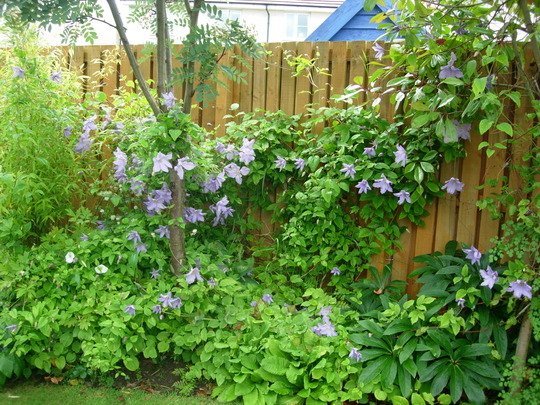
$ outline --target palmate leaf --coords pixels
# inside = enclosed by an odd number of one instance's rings
[[[371,382],[376,378],[381,376],[381,372],[387,361],[393,361],[393,356],[381,356],[371,362],[363,369],[358,378],[358,382],[363,384],[367,384]]]
[[[434,378],[431,385],[431,394],[435,396],[441,393],[443,389],[447,386],[450,376],[452,368],[447,366],[443,367],[439,367],[437,375]]]
[[[408,397],[411,394],[412,388],[411,376],[408,371],[406,371],[403,367],[399,367],[397,371],[397,375],[398,383],[401,393],[404,397]]]
[[[397,360],[393,357],[386,356],[386,358],[381,371],[382,375],[382,382],[384,388],[391,388],[396,378],[398,368],[398,364]]]
[[[470,401],[474,403],[485,403],[486,398],[482,389],[474,380],[465,378],[463,386],[465,393]]]
[[[463,383],[466,377],[462,371],[459,366],[453,366],[451,370],[449,385],[450,392],[453,402],[456,403],[461,398],[463,391]]]

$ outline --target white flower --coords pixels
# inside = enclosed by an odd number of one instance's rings
[[[65,257],[65,259],[66,263],[71,264],[76,262],[78,260],[73,252],[68,252]]]
[[[108,270],[108,269],[105,265],[101,264],[95,267],[95,272],[98,274],[105,274]]]

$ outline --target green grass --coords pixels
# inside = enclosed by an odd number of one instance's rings
[[[135,389],[92,388],[83,385],[73,386],[66,385],[38,384],[24,384],[11,387],[5,387],[0,390],[0,404],[63,405],[112,405],[116,404],[173,405],[192,405],[215,404],[211,399],[194,397],[182,397],[172,394],[167,394],[149,393]]]

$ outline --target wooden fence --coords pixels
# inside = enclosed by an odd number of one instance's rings
[[[228,87],[221,89],[216,100],[204,106],[200,105],[191,113],[194,121],[207,128],[218,127],[217,134],[224,134],[224,117],[233,103],[239,103],[239,110],[247,112],[262,108],[271,111],[281,110],[291,114],[304,112],[307,104],[322,106],[333,102],[330,96],[340,93],[358,77],[366,84],[369,72],[379,67],[369,63],[374,60],[371,42],[330,42],[308,43],[267,43],[266,48],[269,52],[265,58],[251,61],[250,68],[242,68],[233,54],[227,54],[221,62],[241,68],[245,76],[245,83],[234,83],[221,77]],[[482,252],[489,248],[491,239],[501,233],[501,221],[490,217],[489,212],[477,210],[477,201],[493,192],[498,192],[498,186],[477,188],[487,180],[509,175],[510,186],[517,190],[521,189],[520,177],[511,169],[513,161],[520,163],[523,156],[531,147],[532,137],[523,134],[532,126],[525,115],[532,110],[528,97],[522,97],[521,107],[506,106],[504,118],[513,124],[516,141],[510,150],[497,149],[494,155],[489,158],[478,150],[478,145],[484,140],[494,143],[504,138],[505,134],[492,129],[481,137],[474,125],[470,141],[466,143],[467,158],[443,165],[438,176],[442,182],[451,177],[460,178],[465,184],[464,190],[456,196],[446,195],[430,206],[424,228],[407,224],[407,231],[401,237],[402,249],[391,257],[383,255],[373,258],[372,263],[380,269],[384,264],[392,263],[394,279],[406,280],[408,275],[414,268],[413,257],[443,249],[446,242],[453,239],[477,246]],[[65,50],[70,68],[81,68],[87,79],[84,89],[100,90],[110,95],[115,93],[119,87],[135,79],[125,56],[117,47],[91,46]],[[134,50],[141,63],[142,72],[146,78],[156,80],[156,69],[153,51],[135,45]],[[295,77],[288,60],[297,54],[316,61],[311,71],[312,77],[301,74]],[[393,111],[388,97],[383,97],[380,107],[383,116],[392,121]],[[272,233],[274,225],[262,214],[262,220],[265,234]],[[375,99],[378,95],[367,92],[361,93],[360,101]],[[409,292],[415,292],[417,286],[409,279]],[[516,75],[509,75],[499,80],[512,81]],[[181,89],[177,89],[176,98],[181,98]]]

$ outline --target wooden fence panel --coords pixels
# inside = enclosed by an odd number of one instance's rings
[[[239,103],[240,111],[249,112],[264,108],[269,111],[282,110],[292,115],[306,112],[306,106],[344,105],[330,100],[331,95],[340,94],[350,84],[359,84],[367,90],[358,94],[358,103],[376,99],[380,93],[370,91],[372,87],[368,80],[369,74],[385,64],[374,59],[373,43],[363,42],[304,42],[300,43],[274,43],[265,45],[269,53],[256,60],[249,59],[246,66],[239,63],[234,52],[225,53],[220,62],[241,69],[246,83],[234,83],[222,73],[217,77],[221,83],[216,100],[206,104],[199,104],[192,115],[206,129],[217,128],[216,136],[225,134],[225,115],[230,113],[230,104]],[[412,261],[415,256],[443,249],[447,241],[454,239],[477,246],[482,250],[488,250],[491,238],[500,232],[500,221],[491,219],[488,213],[479,211],[476,204],[479,199],[499,190],[498,186],[479,188],[487,179],[508,176],[512,187],[519,191],[522,185],[512,165],[522,164],[521,159],[532,148],[529,130],[533,123],[526,117],[532,108],[525,96],[520,106],[506,105],[505,112],[508,122],[514,122],[516,142],[509,151],[499,150],[489,159],[477,148],[483,138],[493,143],[502,140],[507,135],[493,129],[481,138],[474,124],[471,133],[471,140],[465,142],[466,158],[449,164],[443,163],[439,173],[439,181],[444,182],[451,177],[460,178],[465,184],[463,191],[455,196],[446,194],[429,206],[424,227],[401,222],[407,229],[400,239],[402,248],[392,256],[381,254],[371,259],[371,264],[380,269],[390,262],[393,267],[393,278],[405,280],[415,266]],[[100,87],[108,96],[117,92],[117,86],[125,86],[126,81],[133,81],[134,77],[124,52],[116,47],[81,47],[73,49],[61,48],[69,68],[91,77],[83,86],[84,91]],[[155,79],[156,70],[153,53],[143,57],[143,47],[135,46],[135,51],[139,60],[143,59],[141,67],[144,77]],[[271,240],[275,227],[267,213],[257,211],[255,216],[262,224],[260,240]],[[286,59],[297,56],[315,61],[313,67],[295,75],[295,66]],[[381,114],[389,120],[393,120],[394,110],[388,94],[382,97],[380,104]],[[407,291],[413,295],[417,292],[419,286],[409,279]],[[175,95],[180,100],[183,95],[182,88],[175,88]],[[100,69],[104,71],[99,80],[94,78]],[[179,68],[178,59],[173,59],[173,68]],[[509,83],[511,79],[509,75],[500,79]],[[105,66],[107,58],[113,67]],[[92,63],[96,59],[101,59],[101,64]],[[174,55],[181,49],[175,46]],[[320,131],[324,124],[316,128]],[[110,58],[115,51],[117,56]]]

